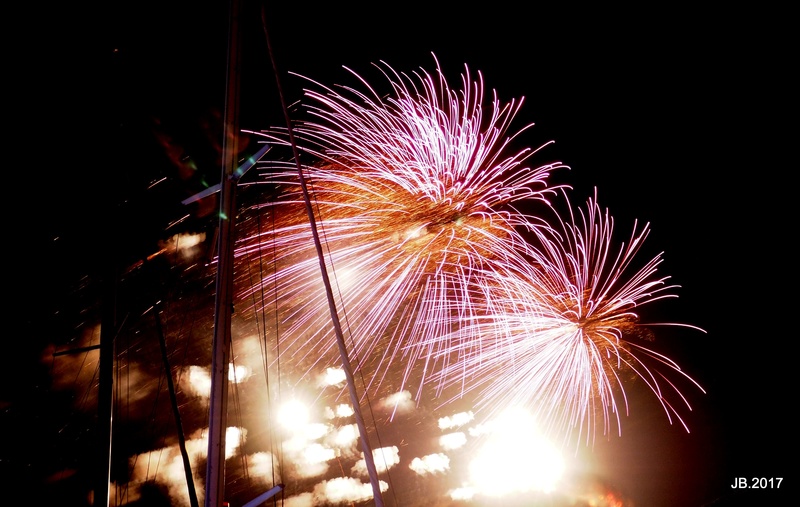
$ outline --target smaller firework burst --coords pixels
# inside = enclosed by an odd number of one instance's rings
[[[507,406],[527,406],[535,411],[542,427],[551,434],[566,438],[576,433],[593,439],[599,427],[605,434],[615,425],[620,432],[620,415],[629,409],[624,385],[631,379],[641,379],[657,397],[671,422],[674,417],[685,426],[679,412],[670,400],[676,397],[689,409],[688,401],[661,370],[667,369],[700,387],[669,358],[635,343],[634,339],[648,333],[648,328],[640,323],[635,309],[663,298],[676,297],[667,277],[658,275],[657,270],[662,261],[660,254],[636,268],[636,256],[649,232],[649,224],[640,228],[635,224],[629,240],[616,249],[612,238],[613,220],[607,210],[602,212],[595,197],[577,217],[569,206],[569,221],[559,220],[560,228],[550,230],[553,236],[538,235],[537,252],[528,269],[515,273],[485,272],[478,289],[488,305],[461,327],[449,341],[453,345],[437,358],[445,365],[430,378],[441,389],[457,386],[461,394],[470,391],[477,392],[479,408],[495,411]]]

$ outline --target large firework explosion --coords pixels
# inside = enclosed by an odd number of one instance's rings
[[[460,93],[449,88],[442,74],[389,75],[390,67],[383,66],[395,93],[386,99],[371,91],[368,95],[346,87],[342,94],[326,88],[324,93],[306,92],[318,106],[308,108],[317,120],[300,124],[296,130],[302,152],[311,155],[315,162],[302,167],[314,197],[314,206],[338,298],[337,304],[346,319],[353,357],[363,373],[365,364],[371,364],[371,384],[378,388],[388,366],[402,360],[407,366],[400,388],[406,384],[416,362],[429,359],[433,351],[448,347],[436,338],[449,335],[473,310],[466,291],[476,270],[502,272],[524,262],[529,248],[522,232],[537,234],[548,225],[516,210],[511,204],[524,200],[546,203],[546,196],[554,192],[545,182],[551,171],[563,165],[554,163],[532,168],[523,164],[535,151],[526,149],[507,155],[512,137],[505,137],[520,104],[503,104],[494,96],[488,117],[484,110],[482,80],[472,81],[467,70]],[[285,351],[321,360],[335,345],[320,279],[317,258],[295,170],[288,164],[265,173],[265,180],[281,189],[276,201],[262,206],[268,215],[263,232],[248,236],[237,249],[237,256],[254,258],[262,275],[256,284],[248,280],[244,296],[263,295],[255,306],[260,311],[276,301]],[[287,144],[285,135],[263,134],[272,142]]]
[[[656,277],[660,255],[636,269],[632,262],[649,229],[634,230],[629,242],[615,253],[612,240],[613,222],[592,199],[578,221],[569,207],[567,221],[560,218],[549,201],[564,188],[547,185],[551,171],[565,166],[557,162],[532,168],[524,164],[537,150],[511,151],[512,141],[531,125],[508,135],[522,101],[501,104],[495,93],[486,112],[482,76],[473,81],[468,69],[462,75],[462,90],[451,90],[437,64],[436,73],[400,74],[384,63],[377,66],[391,85],[392,94],[381,96],[355,72],[366,91],[344,86],[337,90],[312,82],[320,91],[307,90],[309,120],[294,126],[298,149],[307,160],[301,166],[311,194],[339,311],[344,315],[348,345],[357,370],[368,379],[368,388],[407,389],[414,381],[418,392],[427,381],[441,388],[460,384],[462,392],[480,387],[480,400],[492,409],[521,404],[534,407],[550,433],[574,428],[588,436],[597,425],[607,431],[626,405],[622,387],[628,376],[644,379],[670,414],[678,414],[663,395],[657,371],[649,369],[639,357],[645,356],[680,371],[670,360],[624,339],[641,332],[635,307],[672,295],[666,277]],[[264,181],[277,189],[276,199],[255,206],[247,237],[238,244],[237,257],[252,266],[242,278],[242,295],[252,302],[250,310],[273,312],[282,355],[310,366],[335,360],[335,340],[295,162],[273,163],[263,171]],[[288,131],[260,132],[267,141],[282,146],[291,146]],[[386,373],[401,365],[402,381],[389,380]]]

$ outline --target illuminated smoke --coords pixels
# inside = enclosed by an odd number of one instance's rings
[[[424,456],[420,458],[414,458],[408,467],[419,475],[442,473],[447,471],[450,467],[450,458],[446,455],[441,453],[437,453]]]
[[[200,245],[205,241],[206,237],[204,233],[195,234],[187,233],[185,234],[176,234],[166,240],[159,241],[160,250],[156,253],[150,256],[151,259],[157,255],[164,254],[173,255],[180,254],[184,259],[188,259],[199,252],[199,248],[194,248]]]
[[[319,386],[341,386],[345,383],[346,379],[346,374],[342,368],[326,368],[324,375],[321,376],[318,383]]]
[[[347,454],[356,454],[356,448],[360,435],[356,424],[349,424],[333,429],[326,437],[326,442],[333,447],[337,448],[341,451]]]
[[[363,483],[357,479],[349,478],[335,478],[321,483],[315,486],[313,494],[315,504],[323,504],[327,502],[334,504],[348,503],[368,500],[373,498],[373,493],[371,483]],[[383,492],[388,490],[388,484],[383,481],[379,481],[380,490]]]
[[[355,413],[353,407],[348,404],[338,404],[335,408],[325,407],[325,417],[328,419],[342,418],[346,418],[351,416]]]
[[[284,501],[282,507],[313,507],[319,504],[315,502],[315,498],[314,493],[307,492],[296,495],[287,497]]]
[[[390,395],[382,399],[379,404],[381,408],[394,410],[394,412],[407,413],[413,410],[415,406],[411,393],[408,391],[402,391]]]
[[[272,479],[276,472],[280,470],[277,460],[273,454],[269,452],[263,451],[249,455],[247,458],[248,473],[249,477],[260,480],[268,487],[273,487]],[[281,482],[280,477],[276,477],[276,484]]]
[[[116,497],[121,499],[122,504],[138,501],[141,488],[144,484],[152,481],[166,488],[173,504],[177,507],[189,507],[185,470],[182,456],[178,445],[173,445],[134,456],[130,460],[129,473],[130,477],[124,487],[117,485],[112,485],[112,498]],[[193,481],[196,485],[204,483],[198,473],[198,469],[207,455],[208,445],[206,430],[199,430],[186,440],[185,445],[190,461],[193,465],[192,469],[194,476]],[[228,427],[226,434],[226,458],[230,458],[239,446],[243,432],[238,428]],[[200,502],[204,492],[204,488],[196,488]]]
[[[207,368],[191,365],[188,370],[188,375],[183,375],[181,378],[182,382],[186,382],[186,384],[181,384],[184,391],[195,395],[207,398],[210,396],[211,386],[211,379],[209,371]]]
[[[232,427],[227,427],[226,432],[225,443],[226,447],[225,458],[227,459],[232,457],[244,442],[247,432],[246,428]]]
[[[474,415],[473,412],[461,412],[463,413],[458,413],[452,416],[444,417],[439,419],[438,424],[440,429],[448,429],[462,426],[468,423],[474,419]]]
[[[398,464],[400,460],[399,455],[399,449],[395,446],[385,447],[372,450],[372,453],[376,468],[378,473],[384,472]],[[353,466],[352,471],[353,473],[367,476],[366,461],[362,458]]]

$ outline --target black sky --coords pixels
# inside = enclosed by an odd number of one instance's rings
[[[539,161],[561,160],[572,168],[560,176],[575,188],[571,198],[580,206],[597,186],[601,205],[609,207],[623,236],[637,219],[652,224],[647,252],[665,251],[663,269],[679,286],[679,299],[660,306],[658,315],[704,328],[708,333],[668,332],[656,342],[708,391],[706,395],[691,395],[690,434],[666,424],[663,417],[632,419],[620,446],[603,454],[634,486],[659,474],[668,474],[673,483],[659,485],[665,497],[686,506],[779,505],[796,491],[789,453],[793,425],[791,381],[793,346],[794,253],[791,202],[786,196],[796,164],[784,156],[789,145],[788,125],[795,120],[790,107],[791,33],[785,30],[786,12],[646,8],[640,10],[495,2],[479,5],[432,6],[427,3],[316,6],[265,2],[266,24],[288,103],[300,100],[304,81],[287,74],[293,71],[325,84],[353,83],[343,65],[384,85],[370,63],[383,60],[397,70],[434,69],[433,52],[453,86],[466,64],[505,100],[526,97],[516,126],[534,122],[524,141],[534,146],[554,139]],[[21,81],[22,113],[11,140],[25,147],[21,168],[8,171],[25,183],[14,194],[13,226],[23,240],[9,238],[9,254],[25,268],[10,266],[13,299],[2,393],[4,436],[44,428],[47,411],[35,404],[48,386],[40,366],[31,384],[14,378],[37,361],[43,344],[59,340],[49,334],[72,319],[62,313],[78,310],[70,295],[83,276],[94,277],[104,258],[114,250],[139,258],[163,235],[164,223],[180,213],[177,202],[220,176],[203,124],[220,111],[224,99],[227,15],[226,2],[177,2],[121,2],[102,10],[57,6],[33,24],[30,43],[21,48]],[[241,125],[255,130],[284,124],[257,2],[245,2],[242,25]],[[7,443],[0,447],[3,480],[28,476],[47,455],[40,448],[32,459]],[[155,133],[167,135],[198,162],[197,173],[181,179]],[[737,477],[784,477],[781,491],[734,491],[729,487]],[[652,426],[664,435],[662,440],[650,438]],[[148,191],[149,184],[162,178],[168,182]],[[652,498],[652,505],[671,505]]]

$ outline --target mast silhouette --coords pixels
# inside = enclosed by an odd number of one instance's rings
[[[238,151],[239,111],[240,42],[239,23],[240,0],[230,0],[227,69],[227,80],[225,92],[222,167],[219,201],[220,205],[216,288],[209,416],[208,447],[205,487],[205,507],[220,507],[224,504],[225,460],[225,442],[227,423],[228,371],[231,342],[231,307],[233,303],[233,265],[235,204],[234,177]]]
[[[220,195],[220,206],[214,328],[212,351],[211,391],[210,397],[205,507],[220,507],[224,504],[225,476],[225,436],[227,425],[228,370],[231,341],[231,316],[233,300],[233,280],[235,217],[236,212],[235,195],[235,185],[242,172],[236,169],[239,146],[239,85],[241,58],[240,52],[241,38],[239,27],[240,0],[230,0],[227,75],[224,120],[222,173],[219,187]],[[348,356],[319,237],[313,210],[300,163],[276,69],[279,92],[302,187],[328,301],[332,320],[361,439],[362,449],[373,492],[376,507],[384,507],[376,469],[364,422]],[[279,485],[253,501],[262,501],[280,491],[283,486]],[[267,43],[272,58],[271,45],[267,36]],[[273,58],[273,68],[277,69]]]
[[[354,411],[366,467],[372,488],[375,507],[384,507],[380,484],[365,423],[361,412],[360,401],[355,387],[355,383],[339,318],[334,296],[327,270],[324,254],[316,223],[313,207],[300,160],[291,122],[285,102],[278,70],[267,31],[264,10],[262,5],[262,22],[270,56],[276,79],[276,85],[281,103],[288,134],[303,195],[308,218],[319,262],[320,270],[326,293],[332,324],[334,329],[343,369],[345,373],[350,398]]]

